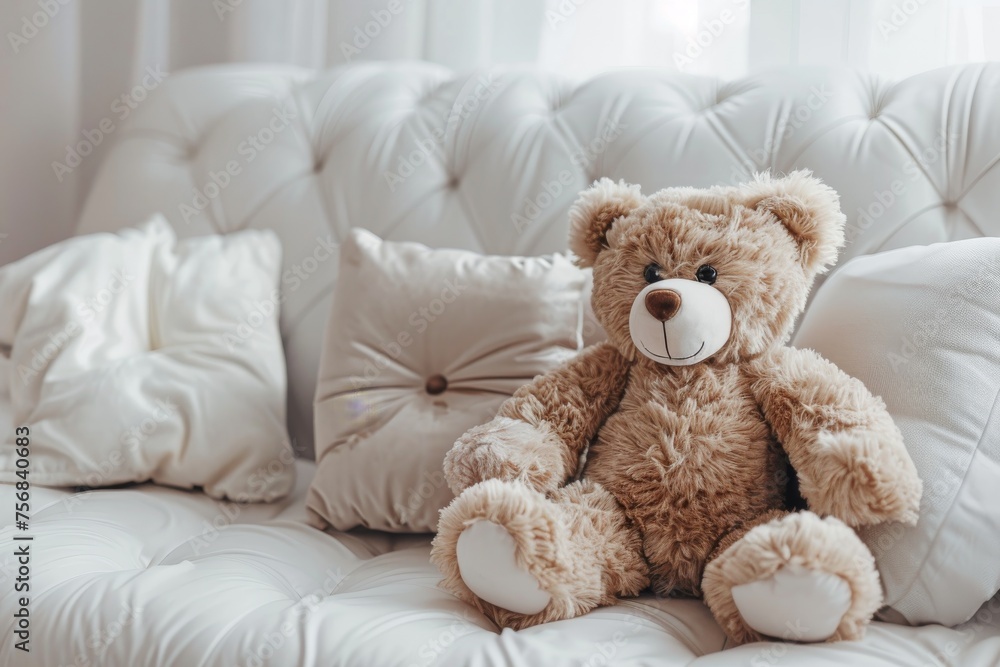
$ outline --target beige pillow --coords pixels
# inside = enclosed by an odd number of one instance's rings
[[[317,471],[306,502],[315,525],[345,530],[358,526],[401,532],[434,531],[440,509],[453,499],[442,472],[443,458],[458,437],[470,427],[491,420],[502,402],[517,388],[575,354],[580,349],[584,274],[563,255],[532,258],[484,256],[460,250],[435,250],[416,243],[385,242],[369,232],[355,229],[341,246],[340,270],[326,332],[315,402]]]

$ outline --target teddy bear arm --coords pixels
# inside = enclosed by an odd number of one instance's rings
[[[630,364],[611,343],[601,343],[590,347],[573,359],[521,388],[500,407],[499,415],[521,420],[538,428],[550,429],[566,449],[574,464],[584,448],[595,436],[601,425],[617,408],[624,392]]]
[[[872,395],[860,381],[848,375],[813,351],[784,348],[756,363],[753,391],[765,418],[787,454],[798,477],[800,492],[813,511],[838,518],[853,527],[889,521],[916,522],[921,492],[921,481],[903,443],[902,436],[881,399]]]
[[[452,490],[457,494],[470,486],[486,479],[521,480],[536,490],[548,493],[562,486],[576,473],[579,457],[605,420],[616,408],[622,396],[628,375],[629,364],[611,344],[602,343],[588,348],[571,360],[522,387],[502,405],[496,418],[487,424],[471,429],[458,440],[445,458],[445,475]]]

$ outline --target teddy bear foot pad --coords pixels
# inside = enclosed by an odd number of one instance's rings
[[[736,606],[747,625],[762,635],[794,641],[816,642],[825,640],[834,634],[851,604],[850,586],[840,577],[831,573],[790,565],[779,570],[768,578],[736,586],[731,591]]]
[[[881,588],[873,556],[851,527],[832,517],[821,518],[810,511],[788,514],[753,527],[707,565],[702,586],[706,602],[729,636],[738,643],[774,639],[804,642],[851,640],[862,638],[869,620],[881,604]]]
[[[493,521],[479,520],[467,527],[458,538],[456,553],[459,568],[463,580],[472,592],[485,601],[505,609],[521,614],[529,615],[541,612],[551,600],[551,595],[540,588],[538,581],[531,573],[517,564],[515,557],[516,546],[513,538],[505,528]]]

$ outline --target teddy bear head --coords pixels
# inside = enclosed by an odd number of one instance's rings
[[[626,358],[635,361],[637,353],[662,365],[685,366],[705,362],[731,363],[749,359],[787,342],[816,275],[828,270],[844,241],[844,221],[837,193],[806,171],[796,171],[780,179],[763,173],[747,184],[702,189],[683,187],[665,189],[646,197],[638,186],[603,178],[582,193],[570,212],[570,247],[583,267],[593,266],[594,286],[592,301],[597,319]]]

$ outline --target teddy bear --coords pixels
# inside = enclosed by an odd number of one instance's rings
[[[854,529],[882,522],[916,522],[922,483],[883,401],[814,351],[787,346],[815,277],[832,266],[844,241],[844,218],[837,193],[806,170],[780,177],[760,173],[746,184],[706,188],[673,187],[645,196],[637,186],[602,178],[582,193],[570,211],[570,247],[581,267],[593,267],[592,307],[608,338],[516,391],[491,422],[465,432],[445,457],[444,474],[456,497],[441,513],[431,557],[443,574],[441,585],[503,627],[515,629],[578,616],[649,588],[658,596],[702,597],[727,635],[736,643],[770,639],[810,642],[860,639],[883,599],[874,557]]]

